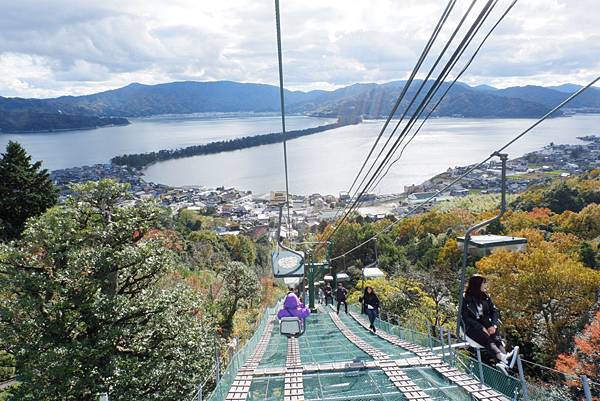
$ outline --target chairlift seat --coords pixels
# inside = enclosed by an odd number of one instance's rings
[[[337,281],[347,281],[351,278],[348,275],[348,274],[341,272],[343,273],[337,273],[336,277],[337,279]]]
[[[363,275],[365,279],[384,277],[386,275],[377,267],[365,267],[363,270]]]
[[[279,325],[280,329],[280,334],[284,335],[287,337],[297,337],[301,336],[304,332],[304,326],[300,318],[296,317],[284,317],[280,319]]]
[[[287,288],[294,288],[298,287],[301,281],[301,278],[299,277],[284,277],[283,280]]]
[[[297,253],[281,249],[272,253],[272,265],[273,273],[276,278],[295,277],[304,277],[304,262],[302,253]]]

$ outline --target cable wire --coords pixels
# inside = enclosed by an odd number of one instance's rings
[[[371,148],[352,184],[347,192],[351,192],[358,179],[362,173],[364,168],[376,147],[381,137],[387,128],[397,110],[407,91],[417,73],[420,68],[447,19],[456,3],[456,0],[450,0],[447,5],[435,28],[412,71],[394,105],[379,134]]]
[[[285,175],[286,198],[287,212],[287,224],[288,226],[287,235],[288,241],[291,233],[290,226],[290,214],[289,191],[288,169],[286,136],[285,115],[284,89],[283,78],[283,69],[282,54],[281,37],[280,14],[279,0],[275,0],[276,27],[277,37],[278,66],[279,74],[279,88],[280,96],[281,118],[283,142],[284,163]]]
[[[398,157],[388,166],[386,172],[381,176],[373,187],[368,190],[371,190],[377,187],[388,173],[393,165],[399,161],[403,154],[406,148],[413,140],[420,131],[423,126],[444,99],[450,90],[469,67],[489,37],[514,6],[518,0],[514,0],[508,7],[493,27],[488,32],[472,55],[471,57],[464,67],[450,84],[434,106],[423,120],[411,137],[403,146]]]
[[[418,89],[388,137],[385,143],[380,150],[378,154],[358,187],[362,186],[374,167],[393,136],[409,111],[410,109],[418,98],[422,90],[429,81],[429,79],[435,70],[440,61],[457,34],[477,0],[473,0],[471,4],[465,13],[449,39],[447,40],[445,45],[430,69],[426,77],[422,81]]]
[[[563,101],[548,112],[529,127],[489,156],[480,162],[474,165],[461,175],[428,198],[421,204],[416,206],[408,211],[402,218],[390,224],[368,239],[349,250],[335,257],[330,258],[330,261],[336,260],[345,256],[368,243],[374,238],[388,231],[394,226],[413,213],[418,210],[457,183],[465,178],[469,174],[483,165],[491,159],[528,133],[571,101],[600,80],[600,76],[599,76],[593,80]]]
[[[443,81],[455,64],[457,59],[461,56],[470,40],[473,36],[476,28],[485,21],[488,15],[488,11],[495,2],[494,0],[489,0],[486,4],[475,21],[467,32],[438,77],[428,92],[411,118],[409,122],[384,158],[382,162],[368,181],[344,215],[334,227],[327,240],[333,236],[339,228],[346,220],[349,215],[364,195],[378,174],[381,172],[384,165],[392,156],[395,151],[402,136],[406,134],[407,128],[411,127],[435,94]],[[396,129],[399,125],[397,123]]]
[[[433,45],[456,3],[455,1],[451,0],[447,5],[432,33],[415,66],[396,101],[396,102],[384,124],[370,150],[353,182],[348,191],[348,193],[352,192],[354,186],[361,175],[368,161],[392,119],[405,95]],[[346,206],[338,208],[333,220],[337,220],[340,211],[345,210]],[[388,139],[383,147],[383,148],[388,144],[389,138]],[[350,197],[353,199],[356,193],[356,192]],[[363,180],[360,185],[365,181]],[[381,150],[378,156],[381,154]],[[402,117],[404,117],[405,112]]]

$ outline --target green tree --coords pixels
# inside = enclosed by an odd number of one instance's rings
[[[27,219],[42,213],[57,202],[57,191],[49,177],[48,171],[41,168],[41,161],[31,164],[31,158],[17,142],[9,141],[5,152],[0,160],[0,240],[7,240],[16,239],[23,230]]]
[[[578,212],[586,205],[578,189],[568,185],[564,182],[562,182],[545,193],[541,206],[549,208],[553,213],[561,213],[567,210]]]
[[[232,260],[238,261],[250,266],[254,265],[256,261],[256,250],[254,244],[250,238],[244,235],[224,235],[223,238],[225,244],[230,254]]]
[[[223,333],[226,337],[230,335],[233,329],[233,322],[234,316],[238,309],[243,306],[250,306],[252,302],[259,299],[261,294],[261,289],[259,280],[255,272],[249,267],[240,262],[233,261],[226,265],[221,275],[223,284],[220,292],[218,302],[223,315],[220,324]]]
[[[582,315],[591,309],[595,301],[595,293],[600,286],[600,272],[585,267],[567,254],[560,253],[552,243],[530,237],[530,242],[525,252],[497,251],[479,261],[476,267],[488,278],[493,299],[501,311],[505,328],[523,348],[526,353],[534,353],[540,363],[551,364],[559,353],[564,352],[570,348],[570,334],[576,329]]]
[[[596,252],[590,244],[586,242],[582,242],[580,247],[579,252],[580,261],[585,265],[591,268],[597,268]]]
[[[190,392],[210,368],[211,340],[200,302],[196,294],[172,277],[178,262],[172,250],[166,246],[164,237],[156,234],[157,225],[168,211],[153,204],[143,203],[133,207],[120,207],[126,186],[107,180],[99,182],[73,186],[74,196],[62,206],[54,207],[39,217],[30,219],[20,241],[0,246],[0,288],[5,296],[0,297],[0,335],[8,352],[14,355],[21,382],[14,399],[25,400],[96,401],[98,392],[108,392],[111,400],[164,400],[181,399]]]

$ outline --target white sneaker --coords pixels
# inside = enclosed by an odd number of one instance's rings
[[[508,375],[508,365],[503,362],[499,362],[495,365],[497,369],[501,371],[506,375]]]
[[[496,355],[496,357],[499,361],[507,366],[508,366],[508,354],[502,353],[500,353]]]

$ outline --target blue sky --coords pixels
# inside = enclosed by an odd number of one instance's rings
[[[179,80],[229,80],[277,84],[277,67],[273,2],[269,0],[105,0],[101,2],[86,0],[0,0],[0,96],[49,97],[67,94],[87,94],[140,82],[149,84]],[[406,78],[447,2],[440,0],[281,0],[286,87],[293,89],[330,89],[358,82],[383,82]],[[520,0],[491,39],[462,80],[471,84],[485,83],[501,87],[530,84],[553,85],[569,82],[584,84],[600,73],[600,2],[596,0]],[[446,38],[472,0],[460,0],[441,35]],[[509,5],[509,0],[500,0],[492,16],[496,17]],[[478,0],[475,7],[477,11],[483,6],[484,0]]]

